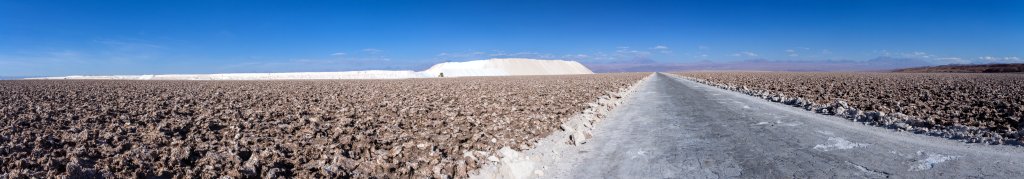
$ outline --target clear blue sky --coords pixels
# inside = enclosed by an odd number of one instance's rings
[[[879,57],[917,58],[937,64],[960,63],[1024,62],[1024,1],[683,1],[400,1],[362,0],[338,2],[297,1],[17,1],[0,0],[0,76],[261,72],[396,69],[420,70],[440,61],[460,61],[498,57],[517,57],[578,60],[587,64],[724,62],[754,59],[777,60],[866,60]]]

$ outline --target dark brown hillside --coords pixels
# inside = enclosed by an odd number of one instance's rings
[[[908,68],[904,69],[895,70],[894,72],[914,73],[1020,73],[1024,72],[1024,63],[1018,63],[1016,64],[996,64],[974,65],[948,65],[925,67]]]

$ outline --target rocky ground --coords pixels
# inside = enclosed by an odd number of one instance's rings
[[[231,81],[102,81],[98,80],[18,81],[0,81],[0,162],[4,177],[87,177],[136,178],[140,177],[209,178],[224,176],[240,178],[316,177],[390,178],[411,177],[460,178],[485,163],[499,148],[508,147],[521,150],[528,148],[538,139],[557,130],[566,118],[584,112],[592,102],[634,83],[649,74],[626,74],[389,80]]]
[[[676,74],[698,82],[736,91],[770,100],[795,106],[819,113],[840,116],[868,124],[945,137],[970,142],[980,142],[994,144],[1011,144],[1020,145],[1024,140],[1024,98],[1024,75],[1018,74],[921,74],[899,73],[788,73],[766,72],[689,72]]]

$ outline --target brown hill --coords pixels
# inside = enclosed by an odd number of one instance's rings
[[[1024,73],[1024,63],[1018,63],[1014,64],[995,64],[973,65],[946,65],[926,67],[907,68],[905,69],[894,70],[894,72],[915,73]]]

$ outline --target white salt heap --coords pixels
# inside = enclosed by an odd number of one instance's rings
[[[156,75],[127,75],[105,76],[76,76],[29,78],[31,79],[109,79],[132,80],[275,80],[298,79],[392,79],[437,77],[443,73],[445,77],[480,76],[507,76],[530,75],[554,75],[577,74],[594,74],[587,68],[576,61],[526,59],[518,58],[510,58],[506,59],[495,59],[460,62],[448,62],[437,64],[426,70],[418,72],[412,71],[390,71],[378,70],[334,72],[302,72],[280,73],[237,73],[215,74],[178,74]]]
[[[446,76],[506,76],[529,75],[553,75],[576,74],[593,74],[593,72],[578,62],[573,61],[551,60],[541,60],[513,58],[507,59],[498,59],[482,60],[463,62],[448,62],[437,64],[426,70],[421,72],[429,75],[436,76],[442,73]]]

